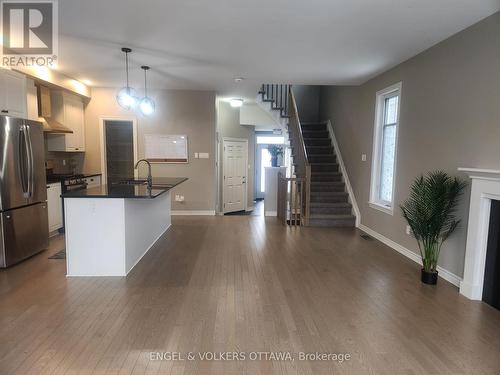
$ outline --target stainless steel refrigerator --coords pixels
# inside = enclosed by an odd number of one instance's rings
[[[41,123],[7,116],[0,116],[0,225],[0,267],[7,267],[43,250],[48,247],[48,224],[46,178],[45,174],[43,129]]]

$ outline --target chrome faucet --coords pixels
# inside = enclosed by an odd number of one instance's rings
[[[138,161],[137,162],[135,165],[135,169],[138,169],[139,164],[142,162],[143,162],[147,163],[148,167],[147,185],[150,190],[152,189],[152,178],[151,165],[149,161],[145,159],[142,159]]]

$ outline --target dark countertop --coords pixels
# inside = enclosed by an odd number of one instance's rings
[[[174,187],[187,180],[187,178],[179,177],[160,177],[156,178],[153,178],[153,188],[149,190],[146,184],[142,185],[128,185],[112,183],[82,190],[69,191],[60,195],[64,198],[129,198],[133,199],[137,198],[142,199],[153,199],[170,190]]]

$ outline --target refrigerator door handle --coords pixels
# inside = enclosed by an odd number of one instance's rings
[[[21,182],[21,187],[25,198],[29,197],[28,196],[28,181],[26,164],[27,160],[26,161],[27,155],[27,146],[26,142],[24,125],[22,125],[19,130],[18,154],[19,174]]]
[[[25,125],[26,133],[27,146],[28,161],[29,159],[28,168],[28,194],[30,198],[33,196],[34,192],[34,164],[33,151],[31,139],[30,129],[30,125]]]

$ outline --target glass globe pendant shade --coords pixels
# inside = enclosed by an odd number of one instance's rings
[[[119,90],[116,98],[119,105],[123,108],[128,110],[133,109],[136,105],[138,100],[137,99],[137,94],[135,90],[133,88],[129,87],[125,87]]]
[[[155,109],[155,103],[152,99],[148,97],[145,97],[140,101],[139,106],[140,110],[143,115],[148,116],[154,113]]]

